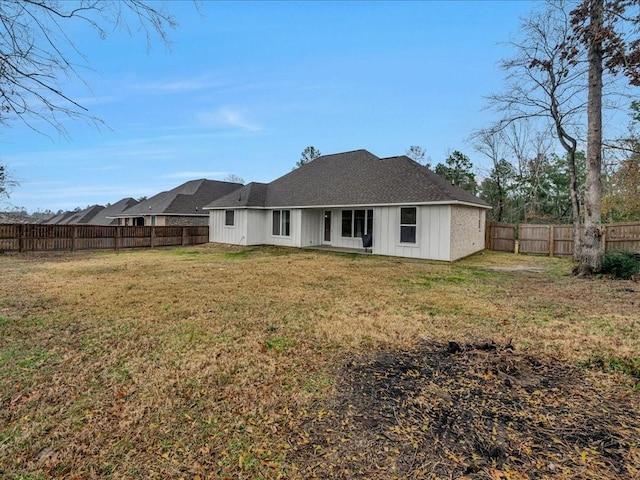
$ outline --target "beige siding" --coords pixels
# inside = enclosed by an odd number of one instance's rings
[[[163,217],[158,216],[156,221],[164,221],[164,226],[204,226],[208,225],[208,216],[161,216]]]
[[[480,251],[484,249],[485,235],[486,210],[479,208],[459,206],[453,206],[451,218],[451,261],[456,260]]]

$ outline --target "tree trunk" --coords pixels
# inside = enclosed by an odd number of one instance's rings
[[[572,209],[572,216],[574,248],[574,253],[573,257],[575,261],[579,261],[582,255],[582,244],[581,225],[580,204],[578,186],[576,162],[576,152],[575,141],[573,148],[568,155],[568,162],[570,182],[570,190]]]
[[[590,40],[588,54],[588,95],[587,118],[587,151],[585,197],[585,231],[578,273],[582,275],[590,275],[599,271],[601,267],[601,206],[602,104],[603,70],[603,58],[602,41],[599,35],[603,26],[603,0],[590,0]]]

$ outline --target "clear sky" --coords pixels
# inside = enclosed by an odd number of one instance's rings
[[[231,173],[249,181],[269,182],[290,171],[306,146],[312,145],[325,154],[364,148],[381,157],[404,154],[411,144],[424,147],[434,166],[454,150],[463,150],[480,169],[483,161],[466,140],[473,130],[489,125],[493,117],[483,97],[501,90],[503,75],[497,63],[512,53],[504,43],[518,30],[519,17],[527,15],[536,4],[528,1],[316,2],[202,2],[200,14],[191,2],[169,2],[168,7],[181,25],[169,34],[173,43],[169,51],[156,39],[148,50],[144,36],[116,31],[104,40],[81,28],[68,32],[93,68],[82,73],[90,89],[79,82],[68,85],[66,93],[79,100],[108,126],[97,129],[82,121],[65,121],[70,139],[41,136],[17,122],[0,132],[0,160],[21,185],[13,189],[9,204],[32,211],[83,208],[89,205],[113,203],[125,197],[151,196],[195,178],[223,179]]]

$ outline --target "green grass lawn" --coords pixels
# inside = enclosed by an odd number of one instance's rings
[[[201,246],[197,247],[58,255],[0,255],[0,479],[96,478],[169,479],[246,478],[464,478],[635,478],[640,458],[637,379],[640,354],[640,286],[635,282],[572,278],[570,261],[487,252],[450,264],[397,258],[266,247]],[[387,449],[377,470],[357,467],[371,447],[339,437],[349,414],[340,395],[353,386],[354,362],[368,365],[381,352],[396,359],[450,343],[472,346],[494,344],[506,363],[512,351],[517,365],[560,365],[584,380],[584,392],[624,403],[629,415],[616,438],[621,452],[615,461],[601,456],[603,448],[590,444],[579,447],[574,463],[562,463],[578,445],[567,440],[557,460],[544,459],[540,476],[525,476],[541,453],[521,453],[531,465],[489,456],[484,464],[447,450],[420,438],[420,449],[441,453],[442,469],[404,462],[408,450],[394,447],[390,439],[405,445],[409,437],[377,424],[368,427]],[[425,377],[431,370],[417,366],[413,394],[451,396]],[[493,361],[469,346],[463,361]],[[480,371],[471,365],[463,371]]]

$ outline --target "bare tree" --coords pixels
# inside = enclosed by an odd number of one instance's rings
[[[67,33],[72,26],[82,24],[89,26],[102,39],[112,30],[119,27],[129,32],[142,31],[150,45],[152,35],[156,35],[168,46],[167,30],[176,26],[174,18],[167,13],[163,5],[139,0],[80,0],[66,1],[44,0],[1,0],[0,5],[0,125],[7,125],[18,118],[33,130],[44,133],[38,121],[44,121],[61,135],[67,134],[61,118],[84,118],[95,123],[99,120],[91,115],[86,108],[63,91],[62,80],[84,81],[80,70],[89,67],[89,62],[76,43]]]
[[[234,183],[245,184],[245,180],[237,175],[233,174],[228,174],[224,179],[224,181]]]
[[[580,221],[581,217],[576,161],[579,130],[579,121],[585,110],[585,69],[581,62],[580,51],[576,50],[571,58],[565,53],[574,47],[569,43],[572,30],[570,18],[564,1],[548,2],[544,12],[534,12],[530,17],[523,20],[521,27],[521,39],[511,42],[516,51],[514,58],[504,61],[501,67],[507,72],[505,93],[490,96],[490,101],[493,107],[503,114],[503,119],[493,128],[500,129],[524,119],[542,119],[550,122],[557,139],[567,154],[567,162],[570,179],[574,246],[574,258],[579,259],[581,248]]]
[[[406,156],[410,158],[416,162],[430,169],[430,163],[429,159],[426,154],[426,150],[420,146],[416,145],[411,145],[406,152]]]

